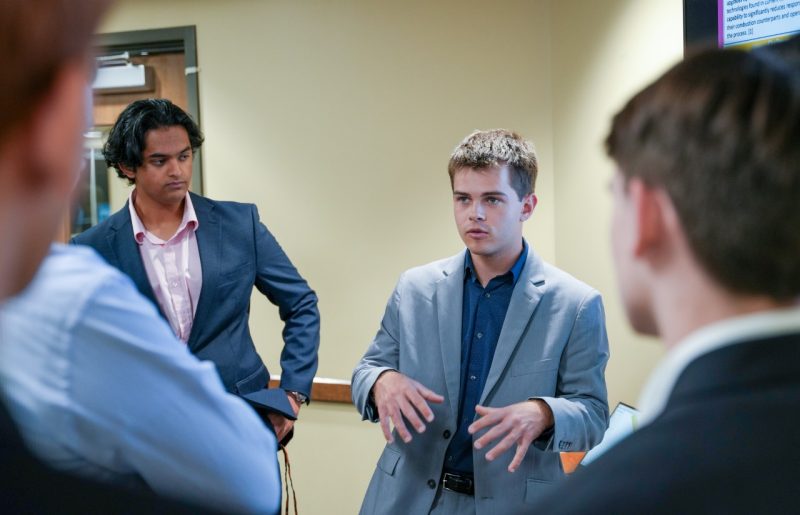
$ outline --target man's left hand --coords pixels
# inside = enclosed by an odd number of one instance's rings
[[[508,472],[514,472],[521,463],[531,443],[555,423],[552,412],[548,404],[539,399],[522,402],[501,408],[491,408],[478,405],[475,412],[481,417],[469,426],[468,433],[474,434],[483,429],[491,427],[487,432],[474,442],[475,449],[480,449],[498,439],[502,438],[485,456],[487,460],[491,461],[509,449],[516,443],[516,454],[508,467]]]
[[[295,421],[289,419],[276,413],[269,413],[267,416],[275,431],[277,441],[281,442],[286,435],[292,430]],[[288,399],[296,415],[299,415],[300,406],[292,395],[287,394]]]

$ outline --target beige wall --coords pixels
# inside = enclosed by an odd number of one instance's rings
[[[585,280],[600,290],[604,297],[612,356],[606,374],[611,406],[620,401],[636,404],[640,388],[662,351],[656,342],[634,335],[629,328],[617,293],[608,239],[611,199],[608,186],[614,170],[612,162],[605,157],[603,141],[610,127],[610,119],[632,95],[682,57],[682,2],[678,0],[571,0],[553,2],[552,46],[553,110],[553,132],[556,168],[556,254],[558,266]]]
[[[408,267],[452,254],[462,248],[452,222],[446,163],[450,150],[473,128],[510,127],[535,141],[540,156],[539,205],[525,235],[543,257],[600,289],[606,299],[613,356],[608,378],[611,399],[635,402],[643,378],[659,355],[657,346],[636,340],[627,330],[614,290],[606,233],[609,205],[605,184],[612,170],[599,147],[610,115],[631,92],[680,55],[681,33],[679,0],[438,1],[312,0],[299,1],[123,0],[104,26],[104,32],[185,25],[197,25],[202,125],[207,137],[204,153],[205,192],[209,197],[257,203],[262,217],[320,297],[323,325],[319,375],[346,379],[377,328],[387,298],[399,274]],[[305,409],[290,451],[302,513],[355,513],[381,447],[380,429],[361,421],[352,407],[317,403]],[[281,325],[275,309],[256,294],[250,323],[262,357],[270,364],[278,363]]]

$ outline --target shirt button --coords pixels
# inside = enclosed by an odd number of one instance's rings
[[[491,294],[489,293],[485,293],[485,297],[488,298],[492,297],[491,296]]]
[[[445,430],[443,433],[443,438],[447,439],[450,438],[451,434],[452,433],[448,430]]]
[[[478,332],[476,336],[479,340],[480,339],[483,337],[483,333],[479,332]]]
[[[475,380],[478,378],[474,375],[471,375],[469,378],[469,379],[474,381]]]
[[[431,489],[435,489],[436,487],[436,481],[432,479],[429,479],[427,483],[428,487]]]

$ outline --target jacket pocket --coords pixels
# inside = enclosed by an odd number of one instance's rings
[[[394,475],[397,465],[401,457],[400,453],[390,448],[386,448],[380,457],[377,465],[382,471],[391,476]]]
[[[231,278],[236,278],[240,277],[244,274],[255,267],[252,262],[241,262],[236,264],[229,267],[226,266],[225,270],[220,272],[220,277],[224,279]]]
[[[525,503],[534,504],[539,502],[551,492],[553,488],[553,482],[534,478],[528,478],[526,484]]]
[[[219,278],[219,285],[226,285],[239,282],[244,283],[251,283],[247,285],[252,287],[252,280],[251,278],[253,274],[254,264],[249,262],[237,265],[220,273]]]
[[[545,372],[558,369],[559,365],[559,361],[552,358],[547,358],[541,360],[522,362],[513,363],[511,367],[511,376],[517,376]]]

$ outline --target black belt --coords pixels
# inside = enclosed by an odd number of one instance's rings
[[[443,474],[441,483],[443,488],[450,491],[471,496],[474,495],[474,480],[472,476],[468,476],[444,472]]]

